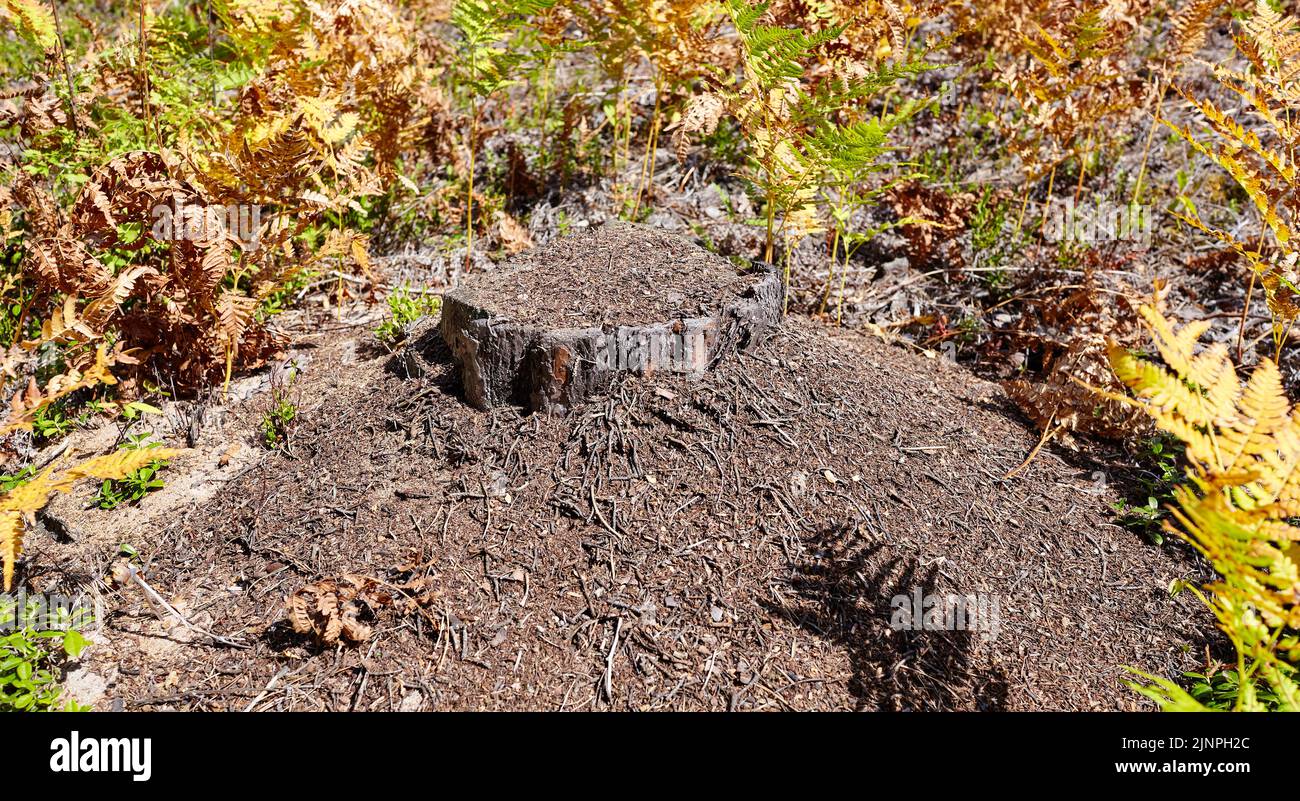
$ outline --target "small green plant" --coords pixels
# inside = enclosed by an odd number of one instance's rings
[[[530,55],[510,46],[510,39],[527,23],[528,18],[553,6],[556,0],[458,0],[452,7],[450,21],[461,37],[458,83],[461,88],[469,90],[468,104],[470,109],[466,139],[467,154],[465,227],[466,235],[466,267],[471,264],[474,239],[475,158],[479,123],[483,104],[515,82],[520,68]]]
[[[384,346],[391,350],[407,337],[409,326],[423,318],[437,314],[441,306],[441,297],[412,290],[406,286],[400,286],[390,293],[387,300],[391,314],[375,330],[375,335]]]
[[[846,265],[854,250],[881,229],[855,235],[847,227],[853,210],[868,203],[881,189],[863,186],[868,176],[898,167],[881,159],[891,150],[890,133],[930,106],[930,100],[913,99],[896,104],[892,111],[867,112],[870,101],[884,95],[903,79],[937,67],[923,62],[883,63],[863,74],[832,58],[832,44],[858,20],[836,24],[816,32],[765,23],[771,3],[752,5],[746,0],[727,0],[724,7],[738,35],[743,69],[736,75],[716,70],[706,90],[694,97],[684,112],[674,135],[680,161],[691,136],[715,134],[723,117],[733,117],[747,146],[741,175],[760,202],[764,231],[763,260],[775,265],[777,242],[784,242],[784,284],[790,286],[791,253],[798,242],[824,230],[823,205],[830,205],[835,226],[833,257],[843,250]],[[816,78],[818,65],[829,66],[828,74]],[[823,302],[834,279],[832,268]]]
[[[26,626],[17,629],[17,602],[9,596],[0,596],[0,632],[10,632],[0,636],[0,711],[88,711],[89,707],[79,705],[72,701],[58,705],[63,690],[59,683],[59,677],[64,659],[78,657],[88,642],[69,620],[55,621],[50,629],[36,629]]]
[[[140,419],[146,414],[163,414],[162,410],[149,404],[139,401],[135,401],[122,405],[121,410],[122,418],[128,421],[134,421]]]
[[[272,373],[270,407],[261,419],[260,430],[262,444],[268,449],[288,448],[291,433],[298,415],[298,406],[290,399],[289,388],[297,378],[296,365],[286,371]]]
[[[0,475],[0,492],[7,493],[29,482],[36,476],[37,471],[35,465],[29,465],[12,474],[4,474]]]
[[[33,420],[33,433],[41,439],[50,440],[59,438],[70,432],[74,426],[74,421],[68,418],[62,404],[55,403],[38,409]]]
[[[1175,439],[1166,434],[1160,434],[1144,442],[1139,458],[1142,469],[1140,481],[1140,492],[1147,497],[1145,503],[1135,505],[1123,500],[1113,504],[1119,523],[1132,530],[1145,535],[1156,545],[1164,543],[1164,522],[1168,515],[1168,509],[1174,498],[1174,488],[1185,481],[1177,458],[1181,448]]]
[[[1187,672],[1182,675],[1191,682],[1188,691],[1193,698],[1210,710],[1219,711],[1232,711],[1242,691],[1239,672],[1234,669],[1212,670],[1206,674]],[[1274,690],[1266,684],[1254,688],[1256,699],[1267,711],[1278,711],[1282,705],[1282,700]]]
[[[297,407],[286,397],[279,394],[271,410],[264,415],[261,422],[261,434],[263,445],[269,449],[275,449],[287,443],[292,426],[297,415]]]
[[[141,467],[128,473],[121,479],[104,479],[94,501],[100,508],[106,510],[112,510],[126,504],[136,504],[151,492],[162,488],[166,485],[160,475],[169,463],[163,459],[156,459]],[[128,442],[122,447],[126,450],[145,450],[160,447],[160,443],[151,439],[152,431],[128,436]]]
[[[997,199],[990,190],[986,189],[981,195],[975,206],[971,216],[970,225],[972,247],[978,253],[992,251],[1003,239],[1007,225],[1009,204],[1005,201]]]

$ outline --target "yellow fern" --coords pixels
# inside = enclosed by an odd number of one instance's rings
[[[64,373],[49,380],[43,390],[37,388],[33,378],[26,391],[17,391],[10,397],[10,411],[7,419],[0,422],[0,436],[19,430],[31,430],[37,415],[54,402],[79,390],[100,385],[113,385],[118,383],[109,369],[117,362],[134,363],[135,359],[118,348],[110,352],[102,341],[96,347],[93,357],[86,353],[89,363],[71,367]]]
[[[0,0],[0,20],[6,20],[25,38],[35,43],[48,53],[56,50],[58,43],[57,30],[53,16],[39,0]]]
[[[0,497],[0,558],[3,562],[3,580],[5,592],[11,590],[15,563],[22,550],[25,523],[47,504],[52,494],[69,491],[79,480],[90,478],[119,480],[157,460],[170,458],[182,452],[174,449],[150,448],[122,449],[122,450],[87,460],[61,471],[54,465]]]
[[[1177,89],[1191,108],[1197,111],[1217,140],[1205,141],[1189,128],[1167,120],[1162,120],[1175,134],[1227,172],[1253,202],[1271,244],[1246,242],[1203,221],[1189,200],[1179,218],[1239,253],[1252,270],[1251,286],[1247,294],[1247,306],[1256,281],[1261,283],[1274,324],[1275,349],[1280,349],[1288,328],[1300,313],[1300,278],[1297,273],[1300,254],[1295,235],[1300,223],[1300,176],[1294,155],[1300,143],[1300,19],[1274,11],[1265,0],[1258,0],[1254,16],[1244,24],[1234,42],[1249,66],[1245,71],[1217,65],[1214,73],[1220,84],[1240,101],[1242,110],[1230,113],[1214,101],[1195,97],[1182,87]],[[1262,121],[1264,126],[1243,124],[1255,120]]]
[[[1208,603],[1237,652],[1241,688],[1238,709],[1261,708],[1254,682],[1264,680],[1284,707],[1300,710],[1300,691],[1295,682],[1293,665],[1300,657],[1300,573],[1296,563],[1300,529],[1291,522],[1300,515],[1300,410],[1293,409],[1283,390],[1277,364],[1264,359],[1242,388],[1225,346],[1219,343],[1196,353],[1196,341],[1208,327],[1203,321],[1176,328],[1148,306],[1140,310],[1165,364],[1158,364],[1113,345],[1109,355],[1116,374],[1136,398],[1109,395],[1145,410],[1159,427],[1185,442],[1190,483],[1174,490],[1176,526],[1165,524],[1209,560],[1221,578],[1205,587]],[[1189,709],[1201,706],[1170,680],[1147,676],[1154,683],[1138,689],[1170,708]]]

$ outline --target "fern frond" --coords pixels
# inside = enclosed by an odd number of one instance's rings
[[[1148,683],[1125,682],[1126,686],[1153,701],[1166,711],[1177,712],[1206,712],[1211,711],[1198,701],[1179,685],[1167,678],[1153,675],[1131,668],[1125,668]]]
[[[1261,708],[1251,677],[1260,675],[1284,706],[1294,709],[1297,699],[1293,665],[1287,659],[1300,649],[1300,572],[1294,558],[1300,531],[1292,522],[1300,513],[1300,417],[1284,393],[1277,364],[1264,359],[1240,390],[1224,348],[1217,346],[1195,354],[1195,338],[1207,330],[1203,323],[1176,328],[1154,309],[1145,306],[1141,312],[1169,369],[1142,361],[1125,350],[1112,347],[1111,362],[1116,374],[1160,428],[1175,435],[1187,445],[1191,482],[1175,488],[1171,530],[1188,542],[1212,564],[1220,579],[1207,585],[1208,602],[1221,628],[1238,651],[1241,670],[1237,709]],[[1168,709],[1193,709],[1189,695],[1167,679],[1144,676],[1151,684],[1134,687]]]
[[[18,558],[22,552],[22,545],[24,530],[24,521],[22,515],[13,511],[0,511],[0,560],[3,564],[3,584],[5,592],[9,592],[12,587],[14,569]]]
[[[1211,100],[1194,97],[1183,88],[1177,89],[1190,106],[1201,116],[1216,139],[1211,144],[1181,125],[1163,121],[1178,136],[1229,174],[1251,200],[1272,243],[1251,248],[1228,233],[1207,227],[1193,212],[1181,218],[1245,255],[1254,271],[1261,277],[1269,312],[1273,315],[1275,346],[1281,349],[1283,327],[1300,315],[1300,305],[1290,269],[1300,256],[1295,239],[1300,220],[1300,175],[1295,156],[1300,130],[1296,113],[1300,105],[1300,67],[1296,63],[1300,48],[1300,21],[1275,9],[1265,0],[1258,0],[1253,16],[1241,24],[1241,34],[1235,38],[1237,48],[1249,66],[1245,71],[1217,65],[1214,73],[1220,84],[1246,102],[1245,110],[1232,114]]]
[[[24,521],[30,519],[49,502],[50,497],[56,493],[67,492],[79,481],[86,478],[107,479],[120,479],[158,460],[171,458],[183,452],[179,450],[162,448],[121,449],[116,452],[84,461],[59,473],[53,464],[27,482],[0,496],[0,557],[3,561],[4,591],[11,590],[15,563],[22,552]]]
[[[1171,25],[1169,62],[1175,67],[1179,67],[1201,50],[1205,43],[1208,25],[1214,12],[1222,5],[1222,0],[1191,0],[1174,15]]]
[[[59,43],[53,16],[39,0],[0,0],[0,20],[10,23],[21,36],[36,44],[47,52],[55,51]]]
[[[84,461],[64,471],[60,480],[60,487],[69,485],[85,478],[118,480],[156,461],[169,459],[182,454],[182,450],[163,448],[125,448],[118,451]]]
[[[37,388],[33,379],[27,392],[15,392],[10,401],[10,413],[6,421],[0,425],[0,436],[18,430],[30,430],[38,413],[52,403],[78,390],[99,385],[113,385],[117,383],[109,368],[119,359],[121,352],[116,350],[110,355],[105,344],[101,341],[96,347],[92,363],[82,371],[74,367],[63,374],[49,380],[43,390]]]

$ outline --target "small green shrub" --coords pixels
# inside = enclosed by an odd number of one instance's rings
[[[16,622],[17,603],[10,596],[0,596],[0,633],[0,646],[0,712],[19,711],[86,711],[90,708],[69,701],[59,705],[63,689],[58,683],[64,659],[78,657],[88,641],[70,624],[47,630],[37,630],[27,627],[11,630]]]
[[[1242,691],[1240,676],[1236,669],[1224,669],[1203,674],[1191,672],[1182,675],[1191,682],[1188,691],[1193,698],[1210,710],[1219,711],[1229,711],[1233,710]],[[1279,711],[1283,701],[1274,690],[1266,684],[1254,688],[1256,699],[1267,711]]]
[[[288,441],[289,434],[297,414],[297,407],[288,398],[281,395],[276,399],[275,404],[263,417],[261,423],[262,443],[269,449],[274,449],[283,445]]]
[[[157,459],[117,480],[104,479],[95,500],[100,509],[113,510],[125,504],[136,504],[151,492],[162,488],[166,485],[160,474],[168,465],[167,460]],[[160,447],[160,443],[152,440],[153,432],[145,432],[128,437],[128,441],[123,447],[128,450],[142,450]]]
[[[38,410],[33,421],[33,432],[39,439],[50,440],[59,438],[70,432],[74,426],[74,422],[68,418],[61,404],[56,402]]]
[[[375,335],[384,346],[390,350],[406,338],[412,324],[424,318],[438,313],[441,306],[441,297],[414,291],[404,285],[393,290],[387,300],[391,314],[375,330]]]
[[[1155,544],[1162,544],[1164,540],[1164,522],[1168,515],[1168,509],[1174,498],[1174,488],[1185,481],[1178,459],[1180,445],[1167,434],[1159,434],[1145,443],[1139,457],[1143,472],[1140,481],[1140,490],[1146,497],[1145,503],[1135,505],[1123,500],[1114,504],[1118,522],[1129,529],[1147,536]]]
[[[0,475],[0,492],[7,493],[31,481],[36,475],[36,469],[34,465],[29,465],[12,474],[6,474]]]

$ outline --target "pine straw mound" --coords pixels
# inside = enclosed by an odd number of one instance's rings
[[[1114,709],[1144,704],[1121,683],[1125,664],[1168,676],[1194,666],[1209,619],[1186,594],[1170,598],[1169,581],[1199,569],[1175,549],[1157,549],[1108,521],[1107,498],[1088,475],[1047,451],[1014,480],[1003,479],[1037,441],[1008,411],[999,390],[960,371],[872,340],[831,335],[811,322],[791,318],[775,339],[749,355],[731,358],[698,384],[667,375],[620,384],[609,398],[563,418],[470,410],[456,396],[454,372],[433,330],[418,343],[427,372],[411,380],[398,374],[414,360],[373,359],[296,432],[292,456],[271,457],[212,500],[178,516],[153,548],[153,579],[227,637],[240,632],[254,647],[241,651],[195,642],[161,655],[132,654],[121,637],[123,672],[114,691],[131,708],[243,708],[252,699],[260,709]],[[304,585],[351,575],[408,588],[352,610],[374,632],[361,643],[330,647],[294,632],[283,612],[285,598]],[[985,593],[999,599],[1000,628],[991,643],[974,631],[892,631],[891,597],[921,593]],[[138,618],[111,618],[108,636],[142,627]]]

